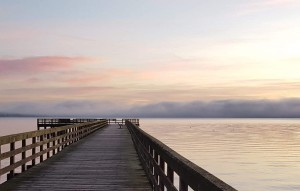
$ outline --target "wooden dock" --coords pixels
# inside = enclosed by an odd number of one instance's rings
[[[37,123],[51,125],[48,129],[39,130],[4,136],[0,137],[0,174],[1,178],[7,176],[7,181],[0,185],[0,190],[92,190],[157,191],[187,191],[191,190],[198,191],[237,191],[235,189],[213,175],[177,153],[166,145],[142,130],[139,126],[139,119],[123,119],[119,120],[111,119],[90,119],[84,122],[85,119],[63,126],[59,126],[61,121],[65,125],[65,120],[58,119],[44,120],[39,119]],[[1,166],[1,162],[9,159],[9,165]],[[10,148],[4,150],[1,148]]]
[[[150,184],[142,167],[135,149],[129,132],[127,127],[120,129],[118,125],[112,124],[97,131],[90,135],[86,139],[82,139],[64,149],[64,151],[57,154],[42,163],[38,164],[29,170],[0,185],[0,190],[124,190],[128,191],[135,190],[148,191],[152,190]]]

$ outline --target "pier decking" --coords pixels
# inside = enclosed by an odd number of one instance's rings
[[[6,182],[0,186],[0,190],[129,190],[139,190],[143,191],[152,190],[150,184],[142,167],[135,149],[129,132],[126,127],[120,129],[118,125],[112,124],[93,133],[86,138],[79,141],[65,148],[63,152],[58,153],[44,162],[37,165],[31,169],[13,178],[13,180]]]
[[[7,176],[7,181],[0,185],[0,190],[119,190],[130,191],[128,190],[159,191],[186,191],[191,190],[200,191],[237,191],[229,185],[177,153],[166,145],[142,130],[139,126],[139,119],[123,119],[119,120],[113,119],[89,119],[85,122],[86,119],[75,121],[68,125],[60,126],[60,122],[65,124],[65,120],[57,119],[47,120],[38,120],[38,124],[46,122],[47,126],[50,124],[50,128],[10,135],[0,137],[0,174],[1,178]],[[6,165],[1,166],[1,161],[5,161]],[[7,164],[9,158],[9,166]]]

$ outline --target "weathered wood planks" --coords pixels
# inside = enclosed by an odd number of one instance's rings
[[[139,190],[144,191],[151,190],[150,184],[141,165],[135,150],[129,133],[126,127],[121,129],[116,125],[109,125],[109,126],[99,130],[92,134],[87,138],[79,141],[69,146],[56,155],[37,165],[27,171],[0,185],[0,190],[129,190]]]

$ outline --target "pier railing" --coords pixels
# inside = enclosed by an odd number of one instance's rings
[[[105,120],[103,119],[86,119],[82,118],[78,119],[76,118],[72,119],[68,118],[55,118],[51,119],[47,118],[42,118],[44,119],[37,119],[37,127],[39,131],[42,128],[46,129],[48,127],[52,127],[50,128],[74,124],[83,123],[99,121]]]
[[[120,124],[125,125],[125,122],[128,121],[129,121],[134,124],[138,126],[139,126],[139,119],[133,118],[131,119],[107,119],[109,124]]]
[[[15,171],[16,169],[21,167],[20,171],[23,172],[36,164],[36,159],[39,158],[39,162],[43,162],[44,160],[49,158],[69,145],[85,137],[100,128],[104,127],[108,124],[108,120],[101,120],[78,124],[64,126],[46,129],[4,136],[0,137],[0,162],[9,158],[9,165],[2,167],[0,164],[0,176],[7,173],[7,180],[18,174]],[[1,154],[1,148],[5,147],[9,147],[8,151],[2,152]],[[16,159],[17,154],[20,159],[18,162]],[[18,149],[16,145],[21,145]],[[25,165],[29,163],[31,165]],[[30,155],[27,156],[28,152]]]
[[[102,119],[94,118],[96,119],[88,118],[76,118],[72,119],[68,118],[52,118],[54,119],[46,118],[40,118],[42,119],[37,119],[37,128],[38,130],[43,129],[41,128],[47,129],[47,127],[52,127],[50,128],[64,126],[66,125],[82,123],[98,121],[107,120],[108,122],[108,124],[120,124],[125,125],[125,121],[127,120],[138,126],[139,126],[139,119]]]
[[[166,187],[168,191],[178,191],[174,184],[174,172],[179,176],[179,191],[188,191],[188,187],[189,187],[196,191],[236,191],[236,190],[213,175],[196,165],[179,154],[155,138],[148,134],[132,123],[126,120],[126,125],[130,132],[137,151],[143,167],[152,186],[155,191],[164,191]]]

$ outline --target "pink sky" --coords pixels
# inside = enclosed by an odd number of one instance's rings
[[[38,104],[42,102],[57,103],[65,101],[79,102],[84,101],[91,101],[99,103],[116,103],[125,108],[149,105],[167,101],[172,102],[187,103],[195,101],[240,100],[279,100],[300,97],[300,79],[299,75],[300,65],[300,27],[295,23],[300,23],[299,2],[292,0],[263,0],[219,2],[195,1],[186,2],[180,1],[159,1],[135,2],[130,6],[124,3],[91,1],[87,3],[77,0],[70,2],[57,1],[40,3],[40,8],[35,8],[33,0],[22,3],[0,2],[0,99],[0,105],[7,106],[27,102]]]

